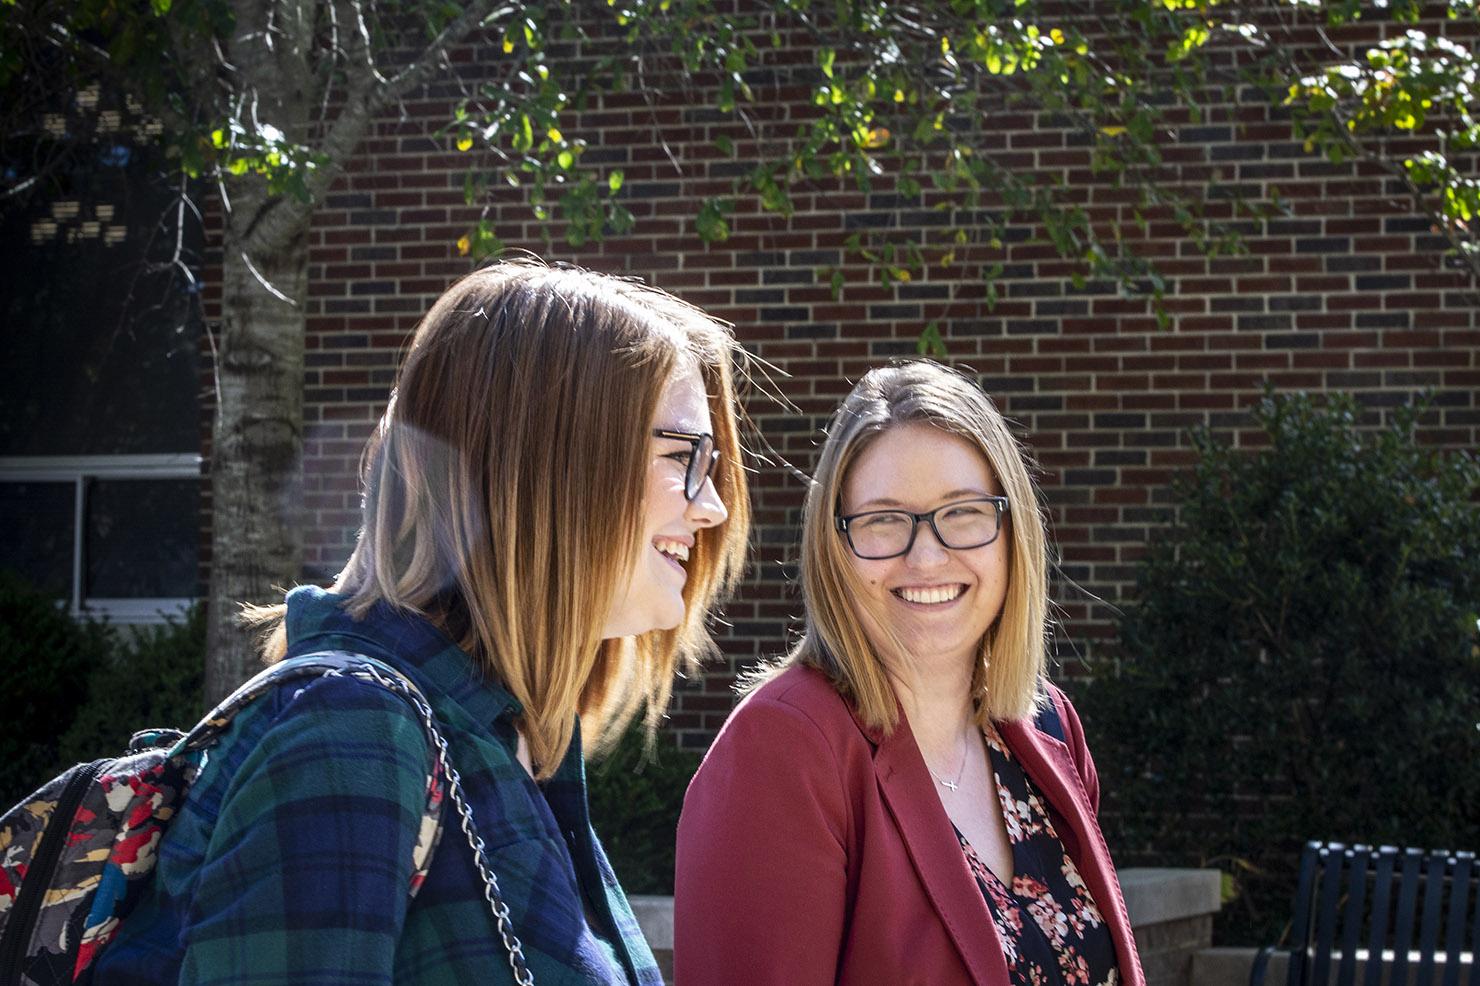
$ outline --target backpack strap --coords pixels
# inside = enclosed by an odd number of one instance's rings
[[[324,650],[282,660],[256,674],[220,702],[171,747],[169,757],[205,749],[214,744],[229,727],[238,713],[271,690],[290,680],[348,674],[374,684],[382,683],[365,668],[375,668],[383,679],[395,680],[404,686],[403,696],[408,692],[425,702],[425,696],[411,680],[390,665],[365,655],[339,650]]]
[[[458,814],[460,826],[473,855],[473,863],[484,885],[484,893],[517,986],[534,986],[520,940],[514,930],[510,912],[461,787],[460,776],[451,762],[449,748],[427,699],[414,682],[390,665],[365,655],[347,651],[325,650],[285,659],[259,673],[236,690],[175,744],[170,756],[205,749],[217,740],[238,712],[267,691],[287,681],[307,677],[352,676],[395,693],[411,705],[428,740],[430,762],[427,805],[415,854],[416,866],[410,891],[414,896],[425,877],[441,828],[441,813],[444,801],[450,799]]]
[[[413,898],[423,884],[442,831],[441,823],[448,780],[438,749],[445,747],[423,692],[408,677],[386,663],[356,652],[325,650],[285,659],[256,674],[225,698],[195,726],[174,742],[166,758],[199,759],[192,756],[213,746],[229,728],[237,714],[276,687],[292,681],[337,676],[350,676],[393,692],[411,705],[428,743],[426,798],[413,855],[413,872],[408,891]]]

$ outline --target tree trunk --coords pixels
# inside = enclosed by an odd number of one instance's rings
[[[320,160],[306,178],[306,201],[271,195],[261,175],[222,176],[227,199],[223,248],[222,321],[215,352],[218,395],[211,461],[212,505],[206,698],[215,703],[258,667],[254,634],[240,622],[241,603],[274,604],[299,575],[304,512],[302,490],[303,373],[308,240],[314,200],[321,198],[354,153],[377,111],[440,70],[447,46],[461,41],[488,19],[494,0],[473,0],[388,82],[376,74],[367,36],[351,34],[346,49],[333,51],[334,73],[322,73],[319,0],[233,0],[234,30],[225,46],[233,84],[242,97],[231,112],[269,123],[300,145],[317,138]],[[323,86],[341,72],[345,102],[331,122],[314,124],[316,110],[328,100]],[[203,70],[214,78],[220,67],[214,61]],[[219,110],[211,95],[207,118]]]
[[[222,320],[217,342],[218,405],[214,422],[211,460],[212,514],[206,691],[209,704],[221,699],[258,667],[254,633],[240,623],[241,603],[269,604],[281,601],[281,592],[298,578],[301,556],[303,379],[308,226],[313,211],[306,205],[284,214],[281,201],[267,223],[261,222],[272,201],[258,190],[237,188],[226,223],[223,248]],[[275,226],[267,237],[263,225]]]

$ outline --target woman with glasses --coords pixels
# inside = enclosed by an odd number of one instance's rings
[[[935,363],[918,360],[872,371],[858,383],[831,420],[804,511],[801,561],[807,627],[799,644],[734,710],[688,790],[679,827],[674,937],[678,986],[919,983],[934,986],[1141,986],[1144,981],[1115,871],[1097,825],[1098,780],[1073,706],[1046,678],[1047,586],[1046,534],[1027,460],[995,406],[972,381]]]
[[[662,979],[588,819],[582,750],[605,747],[644,706],[650,729],[666,705],[676,668],[708,649],[705,613],[742,572],[749,517],[731,379],[736,346],[727,327],[662,292],[583,271],[524,262],[499,264],[466,277],[435,302],[419,326],[364,461],[363,530],[332,590],[300,586],[277,608],[261,612],[268,661],[335,649],[370,656],[411,680],[428,697],[487,859],[487,877],[476,867],[473,838],[451,806],[434,826],[427,807],[451,795],[450,772],[429,775],[430,744],[411,705],[377,684],[342,674],[287,684],[245,709],[213,751],[159,849],[159,865],[145,898],[98,960],[97,981],[111,983],[396,984],[497,983],[661,984]]]

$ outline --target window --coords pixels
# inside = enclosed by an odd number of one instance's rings
[[[6,252],[7,275],[0,286],[0,314],[6,325],[7,379],[0,391],[0,568],[10,570],[67,603],[71,610],[128,622],[152,621],[186,606],[199,594],[202,415],[198,281],[187,271],[199,268],[201,239],[197,222],[177,241],[172,224],[181,217],[180,189],[148,142],[135,143],[117,126],[118,144],[72,155],[67,168],[49,175],[46,194],[0,214],[0,244]],[[96,110],[100,97],[93,91],[89,106]]]
[[[197,454],[0,458],[0,569],[11,569],[33,584],[65,600],[74,614],[100,615],[121,622],[150,622],[185,609],[197,594],[198,578],[201,457]]]

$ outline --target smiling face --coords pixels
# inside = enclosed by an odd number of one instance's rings
[[[926,524],[920,524],[910,550],[902,556],[878,560],[861,559],[848,550],[853,568],[865,587],[866,598],[857,610],[876,653],[887,660],[894,648],[879,622],[883,622],[917,661],[945,667],[969,667],[976,659],[981,640],[1001,612],[1007,589],[1011,544],[1008,518],[1004,515],[1001,534],[991,544],[969,549],[946,549]],[[854,460],[842,485],[841,514],[850,515],[865,511],[894,509],[923,513],[967,498],[999,495],[1003,492],[984,455],[969,441],[925,424],[914,423],[897,426],[876,437]]]
[[[644,516],[640,544],[627,574],[621,579],[604,622],[603,638],[610,639],[677,627],[682,622],[686,607],[683,591],[687,577],[686,566],[698,530],[723,524],[729,515],[712,479],[706,479],[692,502],[684,496],[686,465],[693,448],[689,441],[652,436],[649,442]],[[694,433],[713,433],[713,425],[702,379],[696,367],[690,366],[677,370],[664,389],[649,429]]]

